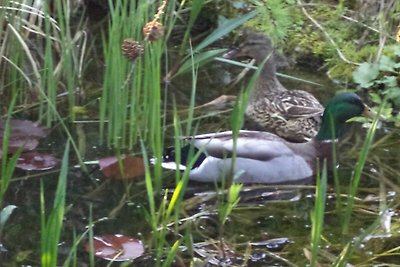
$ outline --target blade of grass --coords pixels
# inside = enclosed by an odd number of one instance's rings
[[[229,20],[227,20],[223,23],[200,43],[194,48],[193,53],[196,53],[208,46],[222,37],[229,33],[236,28],[240,26],[250,19],[256,16],[258,12],[254,10],[242,16]]]
[[[53,207],[47,219],[45,215],[44,193],[43,181],[41,184],[41,255],[41,266],[46,267],[52,267],[57,266],[58,252],[58,246],[63,223],[65,208],[65,202],[67,181],[69,150],[70,144],[67,142],[63,157],[57,188],[55,193],[55,197]]]
[[[210,62],[218,55],[222,54],[227,49],[214,49],[216,50],[211,50],[203,52],[200,52],[194,55],[191,53],[192,56],[183,63],[179,69],[171,78],[172,79],[179,75],[180,75],[189,71],[192,69],[193,64],[200,66],[204,65]]]
[[[186,29],[180,48],[179,54],[182,55],[184,54],[184,48],[185,50],[188,42],[188,40],[189,36],[193,26],[204,5],[205,0],[193,0],[191,4],[189,20]]]
[[[386,99],[385,98],[380,106],[379,110],[373,121],[373,122],[367,133],[366,137],[353,173],[350,186],[350,191],[347,198],[347,207],[344,214],[342,229],[342,233],[346,235],[349,233],[349,229],[351,217],[351,214],[353,209],[354,199],[356,196],[363,169],[366,162],[369,151],[372,144],[375,133],[377,128],[380,115],[386,103]]]
[[[326,158],[323,163],[322,174],[318,170],[316,189],[316,194],[314,207],[311,218],[312,218],[311,242],[312,250],[310,266],[312,267],[317,266],[317,257],[319,249],[324,221],[324,216],[326,199],[327,179],[327,163]]]
[[[8,108],[7,118],[5,122],[4,131],[2,141],[2,145],[1,152],[2,156],[1,161],[1,167],[0,190],[0,207],[2,206],[5,194],[8,188],[14,172],[17,161],[22,150],[22,147],[18,149],[16,153],[14,153],[9,159],[8,151],[8,147],[10,138],[11,130],[10,122],[12,113],[14,109],[15,103],[16,103],[17,93],[14,93],[10,104]]]

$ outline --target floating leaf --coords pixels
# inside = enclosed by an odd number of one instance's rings
[[[35,149],[38,145],[39,143],[38,139],[30,137],[22,138],[20,138],[10,137],[8,145],[8,152],[10,153],[14,153],[20,148],[22,148],[22,151],[31,151]]]
[[[8,146],[8,153],[14,153],[20,148],[22,148],[22,151],[29,151],[33,150],[37,147],[39,143],[38,139],[43,138],[47,136],[48,132],[47,128],[39,126],[37,124],[27,120],[16,120],[12,119],[10,122],[10,134]],[[5,120],[0,120],[0,158],[2,153],[3,142],[6,122]]]
[[[17,166],[17,168],[30,171],[31,170],[47,170],[55,167],[58,163],[60,161],[53,156],[48,154],[41,154],[37,152],[28,152],[30,153],[25,153],[21,154],[17,162],[16,168]]]
[[[48,129],[44,127],[38,125],[38,124],[28,120],[23,120],[11,119],[10,122],[10,129],[11,127],[10,136],[13,138],[22,138],[33,137],[38,139],[46,137],[48,133]],[[7,121],[1,119],[0,124],[0,138],[2,138],[4,133],[5,122]]]
[[[108,260],[117,261],[126,261],[134,259],[142,255],[144,251],[144,248],[142,244],[139,240],[119,234],[113,235],[95,236],[93,242],[95,256]],[[90,252],[90,243],[88,242],[85,247],[87,252]]]
[[[120,164],[117,156],[108,157],[99,160],[100,169],[105,176],[109,178],[123,179],[139,177],[144,175],[145,171],[144,162],[142,158],[140,157],[128,155],[121,155],[120,159],[122,166],[122,172],[120,169]]]

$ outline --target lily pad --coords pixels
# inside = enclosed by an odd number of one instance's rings
[[[134,259],[142,255],[144,251],[144,248],[140,240],[130,237],[119,234],[111,235],[95,236],[93,242],[95,256],[108,260],[117,261],[126,261]],[[90,252],[90,243],[88,242],[85,247],[87,252]]]
[[[58,164],[59,160],[53,156],[48,154],[41,154],[37,152],[28,152],[30,153],[25,153],[21,154],[17,162],[16,166],[17,168],[29,171],[34,170],[46,170],[50,169],[54,167]]]
[[[39,143],[38,139],[31,137],[22,138],[20,137],[10,137],[8,145],[8,152],[10,153],[14,153],[20,148],[22,148],[22,151],[31,151],[35,149],[38,145]]]
[[[10,134],[8,144],[8,153],[15,153],[18,149],[22,148],[22,152],[25,151],[32,151],[38,146],[39,142],[38,140],[47,136],[48,132],[48,129],[28,120],[16,120],[12,119],[10,122]],[[2,155],[3,142],[6,122],[5,120],[4,120],[0,120],[0,159]]]
[[[48,133],[48,129],[46,127],[40,126],[38,124],[28,120],[24,120],[12,119],[10,121],[10,136],[14,138],[22,138],[31,137],[39,139],[42,138],[46,137]],[[0,138],[2,138],[4,133],[4,130],[6,122],[5,120],[0,120]]]

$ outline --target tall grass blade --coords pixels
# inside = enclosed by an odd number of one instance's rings
[[[45,214],[44,193],[43,183],[41,183],[41,256],[41,266],[46,267],[53,267],[57,266],[58,252],[58,247],[63,221],[65,206],[65,202],[67,181],[69,149],[70,146],[68,141],[67,143],[62,161],[61,169],[55,196],[53,207],[47,219]]]
[[[19,148],[16,153],[14,153],[9,159],[8,152],[8,147],[10,138],[11,130],[10,122],[12,113],[14,109],[15,103],[16,103],[17,93],[14,93],[12,100],[8,108],[7,118],[5,122],[1,151],[2,155],[1,162],[1,166],[0,189],[0,207],[2,206],[5,194],[9,186],[12,177],[20,154],[23,148]]]
[[[176,255],[180,244],[182,242],[179,240],[177,240],[169,251],[167,255],[167,257],[165,261],[162,266],[164,267],[168,267],[171,266],[172,263],[175,258]]]
[[[194,24],[204,5],[205,0],[193,0],[191,4],[189,20],[180,48],[180,50],[179,54],[181,55],[184,53],[184,49],[186,48],[190,33]]]
[[[142,151],[145,168],[145,182],[148,200],[149,201],[150,217],[151,227],[153,231],[157,231],[157,222],[158,222],[156,213],[155,202],[155,197],[153,183],[149,164],[149,160],[145,146],[143,141],[142,140],[141,145]]]
[[[231,31],[245,23],[248,20],[256,16],[258,12],[254,10],[242,16],[229,20],[228,20],[223,23],[215,30],[208,36],[198,45],[194,48],[193,53],[196,53],[203,49],[222,37],[231,32]]]
[[[311,261],[310,266],[312,267],[317,266],[317,259],[324,221],[324,215],[326,199],[327,179],[327,163],[326,158],[323,163],[322,174],[318,171],[316,187],[316,194],[314,208],[312,212],[312,223],[311,242],[312,250]]]
[[[349,233],[349,229],[351,217],[351,214],[353,209],[354,199],[357,193],[361,176],[370,148],[372,144],[373,140],[378,124],[379,118],[381,113],[384,108],[387,99],[384,99],[375,118],[374,119],[371,126],[368,131],[362,148],[352,176],[350,187],[350,191],[347,198],[347,207],[345,211],[343,220],[342,233],[346,235]]]
[[[179,75],[187,72],[191,70],[194,63],[195,65],[201,66],[210,62],[217,56],[223,53],[227,49],[214,49],[216,50],[211,50],[195,54],[191,58],[186,60],[179,69],[177,73],[172,76],[171,79],[174,78]]]
[[[233,151],[230,170],[230,175],[228,176],[229,180],[228,179],[228,184],[232,184],[234,166],[236,159],[236,154],[237,140],[239,132],[243,125],[244,121],[245,109],[246,109],[249,97],[254,89],[257,80],[265,63],[271,55],[268,55],[260,65],[259,67],[252,76],[250,80],[244,91],[239,97],[232,111],[230,119],[230,124],[232,132],[233,138]]]

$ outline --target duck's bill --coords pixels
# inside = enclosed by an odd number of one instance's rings
[[[377,116],[377,113],[375,112],[369,107],[365,105],[364,110],[362,114],[365,117],[373,119]]]

